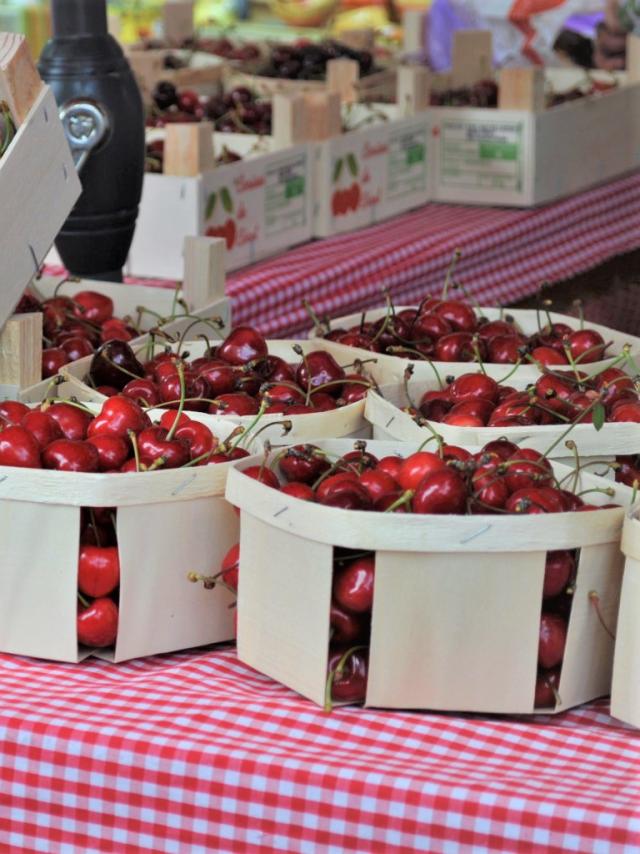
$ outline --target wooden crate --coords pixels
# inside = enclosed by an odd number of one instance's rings
[[[17,132],[0,161],[0,189],[5,202],[0,224],[0,251],[4,260],[3,282],[0,291],[0,397],[13,393],[22,386],[32,383],[40,376],[41,318],[38,314],[10,317],[25,288],[38,269],[81,191],[81,187],[58,114],[58,109],[52,91],[42,83],[32,63],[24,37],[3,32],[0,36],[0,97],[9,107]]]
[[[294,499],[242,475],[241,469],[250,463],[241,461],[228,477],[226,498],[241,509],[240,580],[238,602],[238,658],[319,704],[324,704],[330,627],[329,614],[335,546],[377,553],[366,703],[370,707],[492,713],[533,714],[543,577],[547,550],[580,548],[577,576],[556,707],[547,711],[556,713],[610,692],[613,642],[601,624],[589,593],[597,591],[602,619],[614,630],[622,573],[620,537],[625,509],[533,516],[421,516],[344,510]],[[379,457],[396,452],[406,457],[416,445],[371,442],[366,448]],[[341,454],[353,447],[346,441],[317,443],[331,454]],[[611,484],[595,476],[580,473],[579,489]],[[632,490],[616,485],[615,501],[628,505]],[[554,462],[555,475],[562,477],[572,470]],[[613,500],[595,493],[597,504]]]
[[[385,354],[373,354],[369,351],[344,345],[334,342],[345,359],[350,353],[353,359],[376,358],[375,372],[378,383],[383,384],[402,382],[407,365],[414,365],[414,378],[429,382],[435,377],[429,361],[412,361]],[[628,346],[630,357],[636,361],[640,356],[640,338],[599,325],[585,321],[584,328],[598,331],[607,343],[611,342],[608,359],[578,366],[587,374],[598,373]],[[489,320],[496,320],[506,313],[512,318],[525,335],[531,335],[539,329],[537,311],[530,309],[502,309],[490,307],[481,307],[476,310]],[[539,375],[539,369],[533,364],[523,364],[511,375],[514,365],[487,363],[483,366],[486,372],[497,381],[509,374],[509,381],[515,379],[535,382]],[[433,362],[444,375],[458,376],[474,369],[474,362]],[[363,315],[359,313],[331,319],[331,327],[347,329],[359,325]],[[549,312],[551,322],[566,323],[578,329],[578,319],[554,312]],[[376,321],[386,314],[386,308],[367,310],[366,321]],[[396,306],[396,311],[400,311],[407,306]],[[547,322],[546,313],[542,321],[543,325]],[[557,366],[562,370],[564,366]]]
[[[622,538],[622,550],[625,556],[623,583],[617,624],[610,714],[636,727],[640,727],[640,636],[638,618],[640,603],[640,510],[637,504],[625,517]]]
[[[365,399],[331,411],[286,416],[279,414],[267,414],[262,417],[260,426],[274,425],[260,433],[263,440],[268,439],[279,444],[283,439],[282,420],[291,422],[291,429],[287,434],[287,442],[304,442],[320,437],[334,437],[367,438],[371,437],[371,427],[364,417]],[[57,389],[60,396],[76,395],[95,402],[103,402],[106,398],[92,388],[85,380],[91,361],[90,356],[62,368],[61,374],[67,380]],[[298,362],[300,358],[292,350],[293,345],[301,345],[305,353],[321,349],[333,354],[335,352],[331,342],[274,340],[268,342],[269,353],[287,360]],[[190,418],[209,424],[222,421],[246,427],[256,420],[254,416],[214,415],[188,410]],[[189,352],[192,358],[198,358],[206,353],[207,345],[203,340],[190,340],[183,343],[183,348]],[[157,345],[156,352],[165,349],[163,345]]]
[[[616,75],[618,88],[544,109],[545,85],[561,92],[585,81],[585,71],[577,69],[504,68],[498,75],[499,108],[434,107],[429,111],[432,137],[431,160],[434,200],[469,204],[525,207],[542,204],[577,193],[637,168],[640,164],[640,76],[632,62],[628,73]],[[449,75],[441,75],[432,82],[435,88],[470,84],[493,75],[487,60],[486,34],[462,31],[455,36],[458,41],[463,40],[462,63]],[[604,83],[611,82],[611,73],[589,72],[593,78]],[[640,40],[631,35],[629,49],[631,57],[638,52]],[[488,57],[492,53],[489,39]]]
[[[202,94],[212,94],[223,85],[228,69],[223,59],[208,53],[166,49],[145,49],[139,46],[134,46],[126,51],[127,58],[143,96],[144,103],[149,103],[157,82],[166,81],[172,83],[178,90],[191,89]],[[165,67],[165,60],[171,54],[189,63],[186,67],[173,69]]]
[[[0,651],[68,662],[79,661],[91,655],[118,661],[233,639],[234,631],[233,596],[219,585],[209,591],[188,581],[188,572],[215,575],[227,550],[238,540],[238,517],[223,496],[230,463],[136,474],[93,474],[6,467],[0,467],[0,534],[3,545],[0,555],[0,577],[7,595],[0,598]],[[76,626],[80,508],[117,507],[117,534],[120,565],[119,626],[114,650],[78,648]],[[213,432],[223,439],[232,431],[232,425],[217,421]]]

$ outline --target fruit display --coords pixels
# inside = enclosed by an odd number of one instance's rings
[[[26,564],[34,571],[26,584],[30,594],[15,605],[22,612],[19,624],[4,618],[0,638],[0,649],[72,661],[97,651],[121,659],[160,650],[189,646],[233,637],[233,624],[227,613],[230,596],[222,590],[202,608],[188,583],[187,572],[208,567],[222,557],[238,532],[234,512],[221,497],[230,461],[247,455],[252,431],[211,419],[209,426],[193,421],[183,412],[155,412],[144,409],[131,399],[119,394],[99,406],[68,400],[49,399],[32,407],[16,401],[0,401],[0,469],[12,483],[10,494],[1,493],[9,518],[22,521],[30,514],[35,527],[46,532],[47,545],[56,555],[56,574],[41,578],[37,546],[26,537],[0,559],[0,567],[6,580]],[[19,626],[31,624],[27,612],[48,596],[52,601],[43,622],[47,626],[27,639]],[[157,518],[155,541],[145,546],[144,519]],[[78,603],[73,638],[68,623],[72,592]],[[128,597],[122,638],[119,626],[124,597]],[[218,625],[211,625],[210,605],[217,611]],[[164,626],[155,621],[162,612],[167,618],[172,617]],[[195,536],[206,517],[208,529]],[[15,562],[17,553],[32,560]],[[129,618],[138,611],[135,626]]]
[[[304,42],[290,45],[285,44],[273,46],[267,62],[258,71],[258,76],[301,81],[324,81],[327,73],[327,63],[334,59],[351,59],[357,62],[360,70],[360,77],[364,77],[377,71],[372,54],[368,51],[359,51],[335,41],[327,41],[319,43]]]
[[[490,79],[486,79],[469,86],[433,90],[430,98],[431,106],[440,107],[497,108],[499,91],[498,83]],[[615,89],[617,85],[616,81],[604,82],[589,78],[583,86],[577,85],[562,91],[556,91],[550,86],[546,94],[546,107],[550,108],[581,99],[601,95]]]
[[[443,444],[433,450],[381,443],[314,442],[272,449],[261,462],[240,461],[228,479],[227,499],[241,509],[238,644],[239,658],[329,708],[332,703],[364,701],[371,706],[495,712],[531,712],[540,708],[559,711],[606,690],[613,650],[611,638],[620,587],[619,533],[631,491],[592,474],[553,462],[535,450],[498,439],[477,450]],[[488,684],[494,651],[515,681],[495,692]],[[594,672],[578,686],[571,671],[584,665],[583,656],[594,657]],[[298,622],[277,627],[293,601],[298,602]],[[317,635],[300,645],[302,626],[311,626]],[[263,599],[266,590],[277,590],[273,607]],[[305,650],[302,662],[293,662],[290,650]],[[608,531],[595,533],[594,512]],[[576,625],[581,633],[580,655],[574,646]],[[322,672],[319,659],[328,637]],[[261,650],[253,641],[258,635],[265,644]],[[260,555],[278,553],[277,562]],[[591,547],[602,557],[592,562]]]

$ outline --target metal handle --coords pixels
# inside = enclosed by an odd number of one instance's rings
[[[92,151],[103,141],[109,130],[110,126],[108,116],[104,109],[97,102],[87,99],[77,99],[67,102],[60,110],[60,117],[67,140],[70,146],[76,170],[80,172]]]

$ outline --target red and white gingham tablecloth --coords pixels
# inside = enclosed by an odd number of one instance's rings
[[[640,849],[640,734],[610,719],[603,701],[559,716],[515,719],[338,709],[329,714],[240,664],[230,648],[148,658],[116,666],[92,660],[78,667],[0,655],[0,851],[75,854],[137,852],[302,852],[306,854],[401,852],[578,852],[582,854],[636,854]]]

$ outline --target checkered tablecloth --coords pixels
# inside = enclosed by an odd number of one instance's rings
[[[573,852],[601,854],[636,854],[640,849],[640,734],[610,719],[602,701],[554,718],[514,719],[337,709],[330,715],[239,663],[230,648],[150,658],[116,666],[93,660],[79,665],[64,665],[0,655],[0,851],[75,854],[137,852],[303,852],[307,854],[354,852]]]

